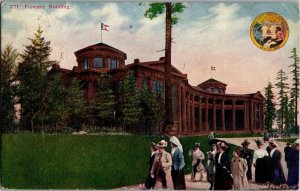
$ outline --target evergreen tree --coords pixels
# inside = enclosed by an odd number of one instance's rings
[[[130,72],[128,76],[124,79],[124,81],[122,89],[122,101],[123,101],[122,105],[122,109],[123,123],[127,129],[132,131],[133,133],[137,133],[137,129],[141,122],[142,111],[140,97],[140,93],[137,88],[136,81],[134,75]]]
[[[163,3],[151,3],[149,4],[150,8],[145,12],[145,17],[152,19],[155,18],[164,13],[166,14],[165,21],[165,57],[165,125],[162,130],[164,132],[171,129],[174,124],[173,120],[172,97],[172,71],[171,56],[172,34],[172,25],[174,25],[178,23],[178,18],[176,14],[178,13],[182,13],[185,7],[182,3],[176,3],[167,2]]]
[[[78,130],[80,128],[82,121],[83,115],[86,110],[86,103],[84,99],[84,94],[82,89],[80,85],[80,81],[78,80],[74,77],[71,82],[69,86],[66,91],[66,94],[65,107],[67,111],[67,122],[69,126]]]
[[[114,118],[115,112],[114,105],[115,105],[113,92],[109,84],[109,77],[106,73],[102,73],[99,80],[98,85],[95,92],[95,98],[93,102],[94,111],[99,118],[102,125],[112,125],[112,122],[114,122]]]
[[[297,133],[297,129],[295,129],[294,123],[295,125],[294,119],[295,121],[294,114],[295,110],[294,106],[294,102],[291,98],[288,102],[287,109],[286,107],[287,113],[286,122],[285,126],[286,124],[286,131],[289,133]]]
[[[55,130],[58,130],[58,125],[61,125],[66,116],[67,111],[65,107],[66,97],[66,91],[63,82],[61,74],[58,74],[58,73],[48,77],[49,81],[46,86],[45,91],[44,97],[42,98],[41,105],[37,119],[40,120],[40,125],[43,131],[45,121],[50,127],[55,126]]]
[[[268,131],[272,130],[272,126],[274,121],[276,117],[276,111],[274,99],[274,95],[272,89],[274,88],[272,84],[269,82],[267,86],[266,88],[265,86],[265,97],[266,99],[264,105],[264,117],[265,115],[264,121],[265,127]]]
[[[144,128],[143,132],[146,134],[150,135],[158,133],[158,129],[162,116],[163,111],[160,109],[162,109],[158,100],[158,97],[153,93],[146,87],[143,87],[140,99],[141,99],[142,115],[142,123]]]
[[[287,77],[285,72],[281,69],[277,74],[276,81],[277,79],[277,83],[275,85],[279,91],[278,92],[279,97],[278,98],[279,105],[278,114],[278,123],[279,131],[282,132],[283,132],[286,118],[287,115],[286,110],[288,104],[287,97],[287,91],[289,88],[287,83],[286,82],[288,78]]]
[[[13,123],[15,115],[14,104],[14,88],[13,81],[15,68],[16,66],[17,52],[11,45],[7,45],[4,50],[1,54],[0,75],[0,126],[1,132],[4,131],[12,130]]]
[[[289,107],[294,107],[294,112],[293,110],[294,117],[293,122],[294,120],[294,127],[296,131],[299,131],[298,122],[298,106],[299,88],[299,72],[300,74],[299,67],[299,55],[298,57],[296,48],[293,48],[291,52],[292,52],[292,56],[289,58],[292,58],[294,62],[289,67],[293,68],[291,72],[293,76],[293,83],[291,89],[291,103],[289,104],[293,104]]]
[[[55,61],[50,61],[49,58],[51,52],[50,41],[46,41],[42,34],[43,32],[40,27],[39,27],[35,33],[33,38],[29,38],[30,44],[26,46],[24,51],[21,55],[22,61],[19,63],[17,71],[17,79],[19,82],[18,91],[18,95],[21,106],[21,123],[23,128],[33,130],[38,125],[38,116],[41,112],[42,107],[44,98],[46,93],[45,88],[48,82],[46,78],[47,72],[49,67],[53,64],[58,63]]]

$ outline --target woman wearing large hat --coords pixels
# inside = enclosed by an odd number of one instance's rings
[[[251,144],[250,143],[246,138],[241,144],[243,147],[240,152],[242,158],[244,158],[247,162],[248,169],[247,172],[247,179],[250,180],[252,179],[252,169],[251,171],[253,156],[253,152],[247,147]]]
[[[232,189],[233,179],[232,180],[231,167],[231,162],[228,155],[229,147],[227,143],[223,141],[218,143],[217,142],[218,152],[215,157],[216,164],[215,181],[214,189],[217,190],[228,190]]]
[[[254,151],[253,160],[253,164],[255,168],[255,182],[258,183],[265,183],[270,180],[270,175],[271,173],[269,169],[269,165],[270,159],[268,153],[264,148],[263,150],[263,143],[262,141],[258,139],[256,142],[258,149]]]
[[[171,173],[173,184],[175,190],[185,190],[186,188],[184,173],[184,169],[183,169],[185,165],[183,153],[183,149],[181,144],[178,138],[174,136],[173,135],[170,139],[172,150],[171,155],[172,153],[172,168]]]
[[[152,177],[156,176],[157,178],[162,184],[163,189],[167,189],[167,178],[170,173],[171,168],[172,164],[172,158],[170,154],[171,153],[166,152],[165,149],[167,147],[167,143],[165,140],[161,140],[157,145],[158,151],[156,154],[151,171],[150,172],[150,173]]]
[[[200,150],[200,143],[195,143],[194,151],[192,153],[193,160],[192,161],[192,169],[191,180],[194,181],[195,181],[196,173],[199,172],[200,174],[200,182],[203,179],[204,175],[203,176],[205,169],[202,163],[202,162],[205,158],[205,157],[204,153]]]

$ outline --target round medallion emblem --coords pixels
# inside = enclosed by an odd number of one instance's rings
[[[289,34],[289,30],[288,25],[285,19],[280,15],[276,13],[271,12],[267,12],[259,15],[254,19],[251,25],[250,29],[250,33],[251,39],[256,46],[261,49],[267,51],[274,51],[284,46],[285,44],[288,39]]]

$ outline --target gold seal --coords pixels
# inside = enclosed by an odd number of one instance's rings
[[[274,51],[284,46],[288,39],[289,34],[289,30],[288,25],[285,19],[280,15],[276,13],[270,12],[266,12],[257,16],[253,21],[250,28],[250,33],[251,39],[256,46],[261,49],[267,51]]]

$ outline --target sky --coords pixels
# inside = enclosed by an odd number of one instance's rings
[[[289,66],[292,62],[290,50],[295,47],[299,49],[299,5],[297,1],[281,2],[245,2],[241,3],[236,2],[193,2],[183,3],[186,7],[183,13],[178,14],[179,20],[178,24],[173,27],[172,60],[173,65],[188,76],[189,83],[195,86],[212,77],[227,84],[227,93],[240,94],[248,93],[263,92],[268,82],[275,83],[276,74],[281,68],[292,78]],[[158,51],[164,49],[164,15],[152,20],[144,17],[144,12],[148,8],[147,4],[141,6],[136,2],[93,2],[7,2],[2,5],[2,34],[1,38],[3,47],[7,44],[11,44],[21,53],[24,49],[24,45],[29,44],[29,39],[40,24],[44,32],[45,39],[51,41],[52,50],[51,59],[60,61],[61,67],[70,69],[77,64],[74,52],[87,46],[99,43],[101,38],[100,21],[110,26],[108,31],[103,31],[103,42],[127,53],[126,65],[132,63],[135,58],[145,61],[157,60],[164,55],[164,51]],[[259,49],[252,42],[250,36],[250,25],[254,18],[264,12],[274,12],[283,16],[287,21],[290,33],[288,41],[281,49],[270,52]],[[65,5],[70,9],[51,9],[48,5]],[[211,66],[215,66],[216,70],[211,74],[210,70]],[[39,9],[31,8],[38,5]]]

